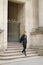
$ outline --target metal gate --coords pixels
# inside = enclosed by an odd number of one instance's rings
[[[18,42],[19,41],[20,31],[20,24],[15,22],[8,22],[8,42]]]

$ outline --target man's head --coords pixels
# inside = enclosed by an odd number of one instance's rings
[[[24,31],[24,34],[26,34],[26,31]]]

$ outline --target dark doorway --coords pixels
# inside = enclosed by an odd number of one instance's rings
[[[22,32],[20,31],[24,31],[25,26],[24,28],[25,17],[24,14],[25,14],[25,10],[24,6],[25,8],[24,3],[22,3],[12,2],[8,1],[8,42],[18,42],[19,40],[20,35]]]
[[[20,31],[20,24],[15,22],[8,22],[8,42],[18,42],[19,41]]]
[[[8,42],[18,42],[19,41],[20,33],[20,25],[17,20],[18,18],[17,14],[18,16],[18,4],[13,2],[8,1]],[[9,20],[10,18],[10,22]]]

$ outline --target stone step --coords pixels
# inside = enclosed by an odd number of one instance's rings
[[[6,49],[22,49],[24,47],[12,47],[10,48],[10,47]]]
[[[16,47],[14,46],[23,46],[21,45],[10,44],[9,46],[8,44],[8,47],[12,46]]]
[[[29,56],[21,58],[20,58],[9,60],[11,59],[5,60],[0,60],[0,65],[10,65],[11,63],[23,61],[29,59],[37,58],[38,57],[39,58],[41,56],[33,56],[27,57]]]
[[[3,52],[6,53],[15,53],[18,52],[16,53],[23,51],[21,50],[17,50],[19,49],[15,50],[7,50]],[[27,49],[26,52],[34,51],[35,53],[35,50],[31,50]]]
[[[31,49],[27,48],[26,51],[27,56],[25,56],[22,52],[22,48],[23,50],[22,45],[22,44],[17,43],[19,44],[15,43],[16,44],[12,43],[10,44],[9,42],[7,49],[8,50],[6,50],[2,53],[0,55],[0,62],[3,63],[10,62],[14,60],[14,61],[20,59],[27,58],[31,57],[38,56],[38,55],[34,49]],[[9,61],[8,62],[8,60],[9,60]]]
[[[8,50],[16,50],[19,49],[17,50],[21,49],[20,50],[24,48],[22,47],[12,47],[10,48],[10,47],[6,49]],[[27,48],[25,49],[33,50],[35,49],[31,49]]]
[[[22,48],[24,46],[20,45],[8,45],[7,49],[8,48]]]
[[[14,46],[12,45],[17,46],[19,45],[20,46],[23,44],[21,43],[11,43],[9,44],[8,42],[8,46]]]
[[[8,48],[17,47],[22,47],[22,45],[18,45],[14,46],[15,45],[9,45]]]
[[[6,50],[22,50],[24,48],[9,48]],[[31,50],[34,51],[34,49],[31,49],[27,48],[26,51],[28,50],[31,51]]]
[[[15,53],[4,53],[0,54],[0,56],[3,56],[1,57],[6,56],[11,56],[22,55],[22,52],[19,52]],[[31,52],[26,52],[26,54],[37,54],[36,51],[29,51]]]
[[[21,58],[28,57],[38,56],[38,54],[27,54],[27,55],[26,57],[23,53],[22,55],[12,56],[0,56],[0,60],[8,60],[9,58],[9,60]]]

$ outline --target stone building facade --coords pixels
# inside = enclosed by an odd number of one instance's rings
[[[7,49],[7,45],[8,45],[8,39],[10,39],[9,41],[12,42],[13,41],[14,42],[14,40],[16,41],[16,38],[18,40],[18,37],[20,37],[20,35],[22,35],[25,30],[27,35],[27,40],[29,41],[27,42],[27,47],[30,47],[33,46],[33,47],[36,47],[36,46],[42,46],[43,45],[43,0],[0,0],[0,50],[4,50]],[[15,24],[16,26],[14,27],[13,28],[11,26],[15,26],[12,23],[15,23],[16,22],[17,24]],[[9,26],[9,30],[10,30],[9,32],[8,32],[8,25],[11,25]],[[13,35],[10,33],[10,31],[12,31],[12,32],[14,35]],[[8,33],[10,33],[12,35],[12,37]],[[17,37],[17,36],[15,36],[15,35],[19,35],[19,36]],[[11,20],[11,24],[9,24]],[[17,28],[19,31],[16,30]],[[13,30],[11,30],[11,27]],[[14,31],[14,28],[15,28],[15,31]],[[12,41],[11,41],[11,38],[12,38]],[[16,32],[18,32],[17,34]],[[8,35],[10,36],[8,37]],[[21,25],[19,26],[19,25]],[[12,24],[12,25],[11,24]],[[18,24],[18,25],[17,24]],[[19,28],[18,28],[19,27]],[[14,33],[13,32],[14,32]],[[14,33],[15,33],[15,34]],[[14,36],[14,37],[13,36]],[[14,39],[14,40],[13,39]]]

